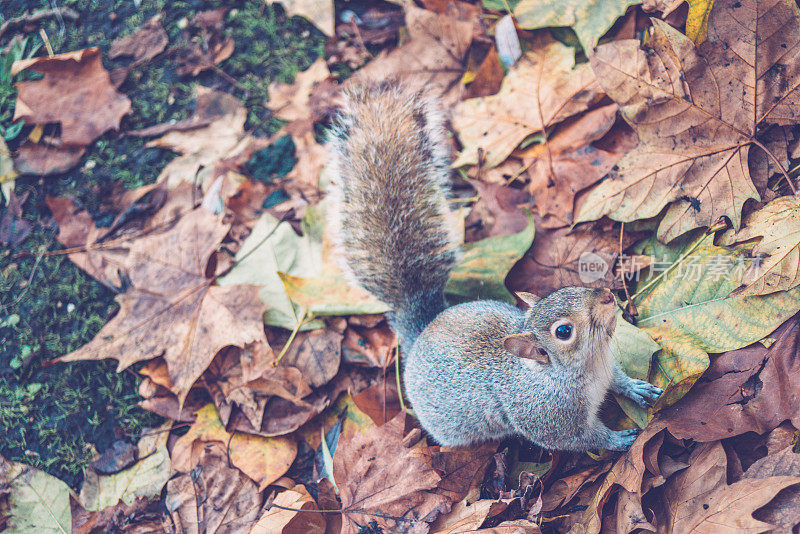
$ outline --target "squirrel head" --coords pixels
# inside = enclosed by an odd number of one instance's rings
[[[503,342],[504,348],[519,357],[536,361],[541,364],[558,365],[581,369],[596,362],[597,358],[605,359],[609,352],[609,344],[616,325],[616,300],[611,290],[577,287],[565,287],[542,299],[526,292],[517,295],[529,305],[522,333],[507,336]]]

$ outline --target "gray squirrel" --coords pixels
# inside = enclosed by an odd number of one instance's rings
[[[360,85],[344,92],[342,107],[331,131],[332,163],[332,229],[345,271],[353,282],[391,306],[390,322],[402,342],[404,391],[422,427],[442,446],[466,446],[517,434],[547,449],[582,451],[592,449],[627,450],[636,438],[637,430],[611,431],[598,417],[599,408],[609,389],[646,407],[660,396],[662,390],[646,382],[628,377],[614,361],[609,346],[616,323],[616,302],[611,290],[567,286],[542,299],[524,292],[517,296],[529,306],[526,312],[500,301],[482,300],[446,307],[443,287],[460,256],[446,198],[450,169],[443,114],[436,100],[420,92],[411,92],[393,82]]]

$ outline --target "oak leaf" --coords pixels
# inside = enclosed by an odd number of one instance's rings
[[[623,117],[634,127],[641,141],[637,148],[625,155],[611,174],[583,198],[575,222],[596,219],[604,215],[622,221],[650,218],[669,206],[658,228],[658,238],[667,242],[697,227],[712,225],[719,217],[727,216],[738,230],[743,204],[749,199],[760,199],[748,169],[748,153],[753,143],[764,147],[756,137],[764,123],[792,124],[800,117],[800,96],[796,93],[799,77],[800,10],[790,0],[717,0],[709,17],[709,40],[699,47],[664,22],[654,18],[652,36],[643,46],[636,40],[618,41],[599,47],[590,62],[607,94],[620,105]]]
[[[136,362],[162,356],[167,364],[174,391],[182,404],[191,387],[207,368],[218,351],[229,345],[241,346],[258,341],[266,342],[261,318],[265,308],[257,296],[257,286],[213,286],[214,278],[206,275],[210,260],[230,227],[201,206],[181,216],[172,225],[145,235],[130,243],[127,273],[134,287],[116,298],[122,309],[86,346],[58,359],[62,361],[113,358],[118,359],[120,371]]]
[[[479,152],[483,155],[482,165],[491,168],[501,163],[528,136],[543,131],[555,124],[586,109],[601,98],[602,92],[588,63],[575,66],[574,50],[548,37],[540,36],[535,39],[531,50],[521,57],[504,79],[500,90],[496,95],[463,101],[455,107],[452,123],[464,148],[453,166],[479,163]]]

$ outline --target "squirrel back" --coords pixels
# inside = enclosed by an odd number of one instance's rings
[[[333,176],[331,222],[345,272],[352,280],[392,308],[391,320],[405,347],[410,347],[422,331],[445,307],[443,292],[453,266],[460,256],[446,197],[450,166],[443,116],[435,101],[418,92],[408,92],[395,83],[378,83],[346,90],[340,113],[331,131]]]

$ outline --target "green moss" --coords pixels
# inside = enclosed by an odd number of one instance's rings
[[[47,364],[50,360],[77,349],[90,340],[117,310],[113,292],[76,267],[66,256],[40,254],[60,249],[55,238],[57,231],[44,201],[46,195],[72,197],[102,225],[110,223],[115,215],[107,203],[115,187],[133,188],[153,182],[173,155],[167,150],[144,148],[147,140],[109,131],[89,147],[79,166],[66,173],[48,177],[20,177],[16,192],[29,191],[23,215],[36,229],[18,250],[0,250],[0,429],[0,455],[41,468],[78,488],[84,467],[95,451],[104,451],[115,439],[135,439],[144,427],[158,424],[161,419],[137,407],[138,378],[131,372],[116,373],[116,361]],[[147,64],[133,69],[119,90],[132,100],[132,112],[122,120],[122,132],[187,117],[192,113],[194,86],[200,84],[233,94],[244,102],[248,111],[246,128],[258,135],[271,135],[283,125],[264,108],[270,82],[291,82],[298,71],[305,70],[323,52],[324,36],[305,19],[286,16],[282,8],[256,1],[190,0],[183,1],[143,0],[138,8],[132,0],[62,0],[58,6],[69,7],[81,14],[78,22],[49,20],[41,24],[56,54],[98,45],[105,54],[114,39],[134,32],[148,19],[163,10],[163,24],[172,48],[183,41],[183,23],[200,11],[227,6],[226,32],[235,42],[234,54],[218,66],[228,76],[209,70],[194,78],[178,76],[173,57],[166,51]],[[0,0],[0,12],[5,19],[50,6],[50,0]],[[0,82],[0,127],[10,127],[16,93],[9,80]],[[31,33],[27,51],[40,47],[36,55],[45,53],[40,35]],[[109,71],[130,64],[128,59],[111,60],[104,54],[104,65]],[[29,125],[10,146],[13,150],[28,133]],[[14,32],[0,39],[0,47],[6,47]]]

